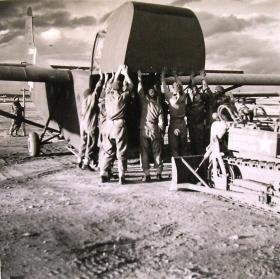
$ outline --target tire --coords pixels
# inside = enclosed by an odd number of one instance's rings
[[[31,157],[35,157],[39,155],[40,147],[39,141],[39,137],[37,133],[33,132],[30,132],[28,138],[28,152]]]

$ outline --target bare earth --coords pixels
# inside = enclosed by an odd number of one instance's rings
[[[84,171],[77,169],[74,156],[64,149],[62,143],[52,144],[43,149],[45,154],[37,158],[27,157],[27,137],[10,137],[6,134],[10,121],[0,117],[0,208],[0,251],[2,278],[169,278],[280,278],[280,227],[278,215],[241,205],[233,201],[200,193],[183,191],[173,192],[169,191],[170,177],[170,165],[165,166],[163,182],[145,184],[139,183],[142,174],[138,164],[129,164],[128,184],[120,186],[116,183],[98,184],[98,173]],[[32,104],[28,103],[27,116],[32,120],[38,120]],[[0,104],[0,109],[8,110],[8,104]],[[33,128],[27,126],[27,131]]]

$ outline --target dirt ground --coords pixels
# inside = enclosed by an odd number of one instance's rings
[[[31,159],[27,154],[27,137],[8,137],[7,132],[10,121],[0,117],[0,245],[1,270],[3,279],[12,278],[172,278],[280,278],[280,246],[279,242],[280,232],[279,216],[239,204],[233,201],[196,192],[185,191],[169,192],[171,165],[164,165],[164,182],[143,184],[139,182],[142,174],[138,164],[128,164],[128,184],[119,186],[116,182],[99,185],[98,173],[80,170],[76,166],[76,159],[64,148],[62,143],[51,144],[43,149],[44,155]],[[32,104],[28,103],[27,116],[32,120],[38,120]],[[8,104],[0,104],[1,109],[7,110]],[[33,129],[27,126],[27,131]]]

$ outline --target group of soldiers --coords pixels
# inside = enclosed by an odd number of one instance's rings
[[[209,142],[211,125],[213,121],[212,114],[216,112],[219,105],[231,102],[230,98],[224,95],[224,88],[218,85],[213,93],[207,85],[204,71],[201,73],[202,87],[192,84],[192,75],[189,86],[184,88],[177,74],[174,72],[174,83],[169,87],[165,81],[165,70],[161,74],[160,83],[155,83],[147,87],[143,86],[141,71],[139,69],[137,91],[141,106],[140,129],[140,152],[142,169],[144,173],[142,181],[147,182],[151,181],[150,168],[150,153],[152,155],[156,171],[156,181],[162,180],[162,172],[163,166],[162,153],[166,126],[168,126],[168,142],[171,152],[171,156],[181,156],[189,154],[198,155],[204,154],[205,148]],[[79,160],[79,167],[83,169],[100,169],[100,176],[101,182],[108,182],[111,176],[113,163],[116,157],[118,164],[119,184],[125,184],[125,172],[127,168],[127,152],[128,138],[126,118],[126,111],[130,98],[136,97],[133,88],[133,83],[129,75],[127,66],[121,65],[115,74],[110,77],[106,74],[99,73],[99,80],[91,82],[91,87],[84,92],[81,113],[81,146]],[[166,123],[166,111],[163,106],[168,106],[169,118],[169,124]],[[188,149],[188,134],[191,143]]]

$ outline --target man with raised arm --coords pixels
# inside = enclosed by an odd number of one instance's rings
[[[100,169],[101,183],[109,181],[108,172],[110,168],[116,154],[118,161],[119,184],[125,184],[125,172],[127,156],[127,130],[125,120],[125,114],[127,106],[130,93],[133,87],[133,84],[128,74],[127,66],[121,65],[118,69],[114,78],[111,89],[106,93],[105,99],[106,121],[106,128],[107,132],[103,140],[103,144],[104,156],[100,165]],[[124,92],[120,83],[119,78],[121,74],[125,77],[123,82],[127,84],[127,88]]]
[[[170,118],[168,133],[168,141],[170,146],[171,152],[172,157],[180,156],[184,156],[186,154],[187,140],[187,129],[185,120],[186,110],[186,105],[187,101],[186,94],[184,93],[182,84],[175,71],[174,74],[175,81],[173,84],[173,92],[171,92],[166,84],[165,79],[165,71],[163,71],[161,75],[162,89],[161,89],[165,96],[165,98],[169,106]]]
[[[106,123],[106,118],[105,99],[106,93],[108,93],[111,89],[114,79],[115,73],[112,73],[110,80],[109,78],[109,74],[105,72],[105,78],[102,90],[100,96],[98,105],[99,107],[99,116],[98,120],[99,134],[98,142],[99,152],[99,168],[100,170],[101,163],[104,157],[104,151],[103,142],[107,132]],[[110,177],[111,170],[109,169],[108,171]]]
[[[190,83],[191,85],[191,89],[187,97],[188,98],[187,113],[186,111],[190,140],[190,148],[193,155],[201,155],[205,153],[205,148],[207,144],[205,143],[206,131],[206,122],[208,106],[209,99],[209,95],[205,88],[203,83],[202,88],[198,88],[197,85],[192,84],[193,75],[191,75],[191,79]]]
[[[102,74],[100,70],[99,75],[99,80],[96,82],[94,82],[92,77],[90,87],[84,91],[81,109],[81,119],[80,123],[81,135],[81,144],[79,158],[78,162],[80,168],[85,169],[94,170],[94,166],[97,166],[98,156],[97,144],[98,138],[98,114],[99,110],[98,105],[98,100],[102,87]]]
[[[138,74],[138,93],[140,98],[141,106],[140,134],[140,145],[141,161],[142,167],[144,174],[142,181],[145,182],[151,182],[149,159],[149,154],[151,149],[152,151],[157,174],[156,175],[156,180],[159,181],[163,178],[161,176],[163,167],[162,156],[162,138],[164,134],[164,121],[163,110],[159,100],[158,92],[156,91],[154,87],[148,89],[147,93],[144,92],[142,81],[141,72],[139,69]]]

